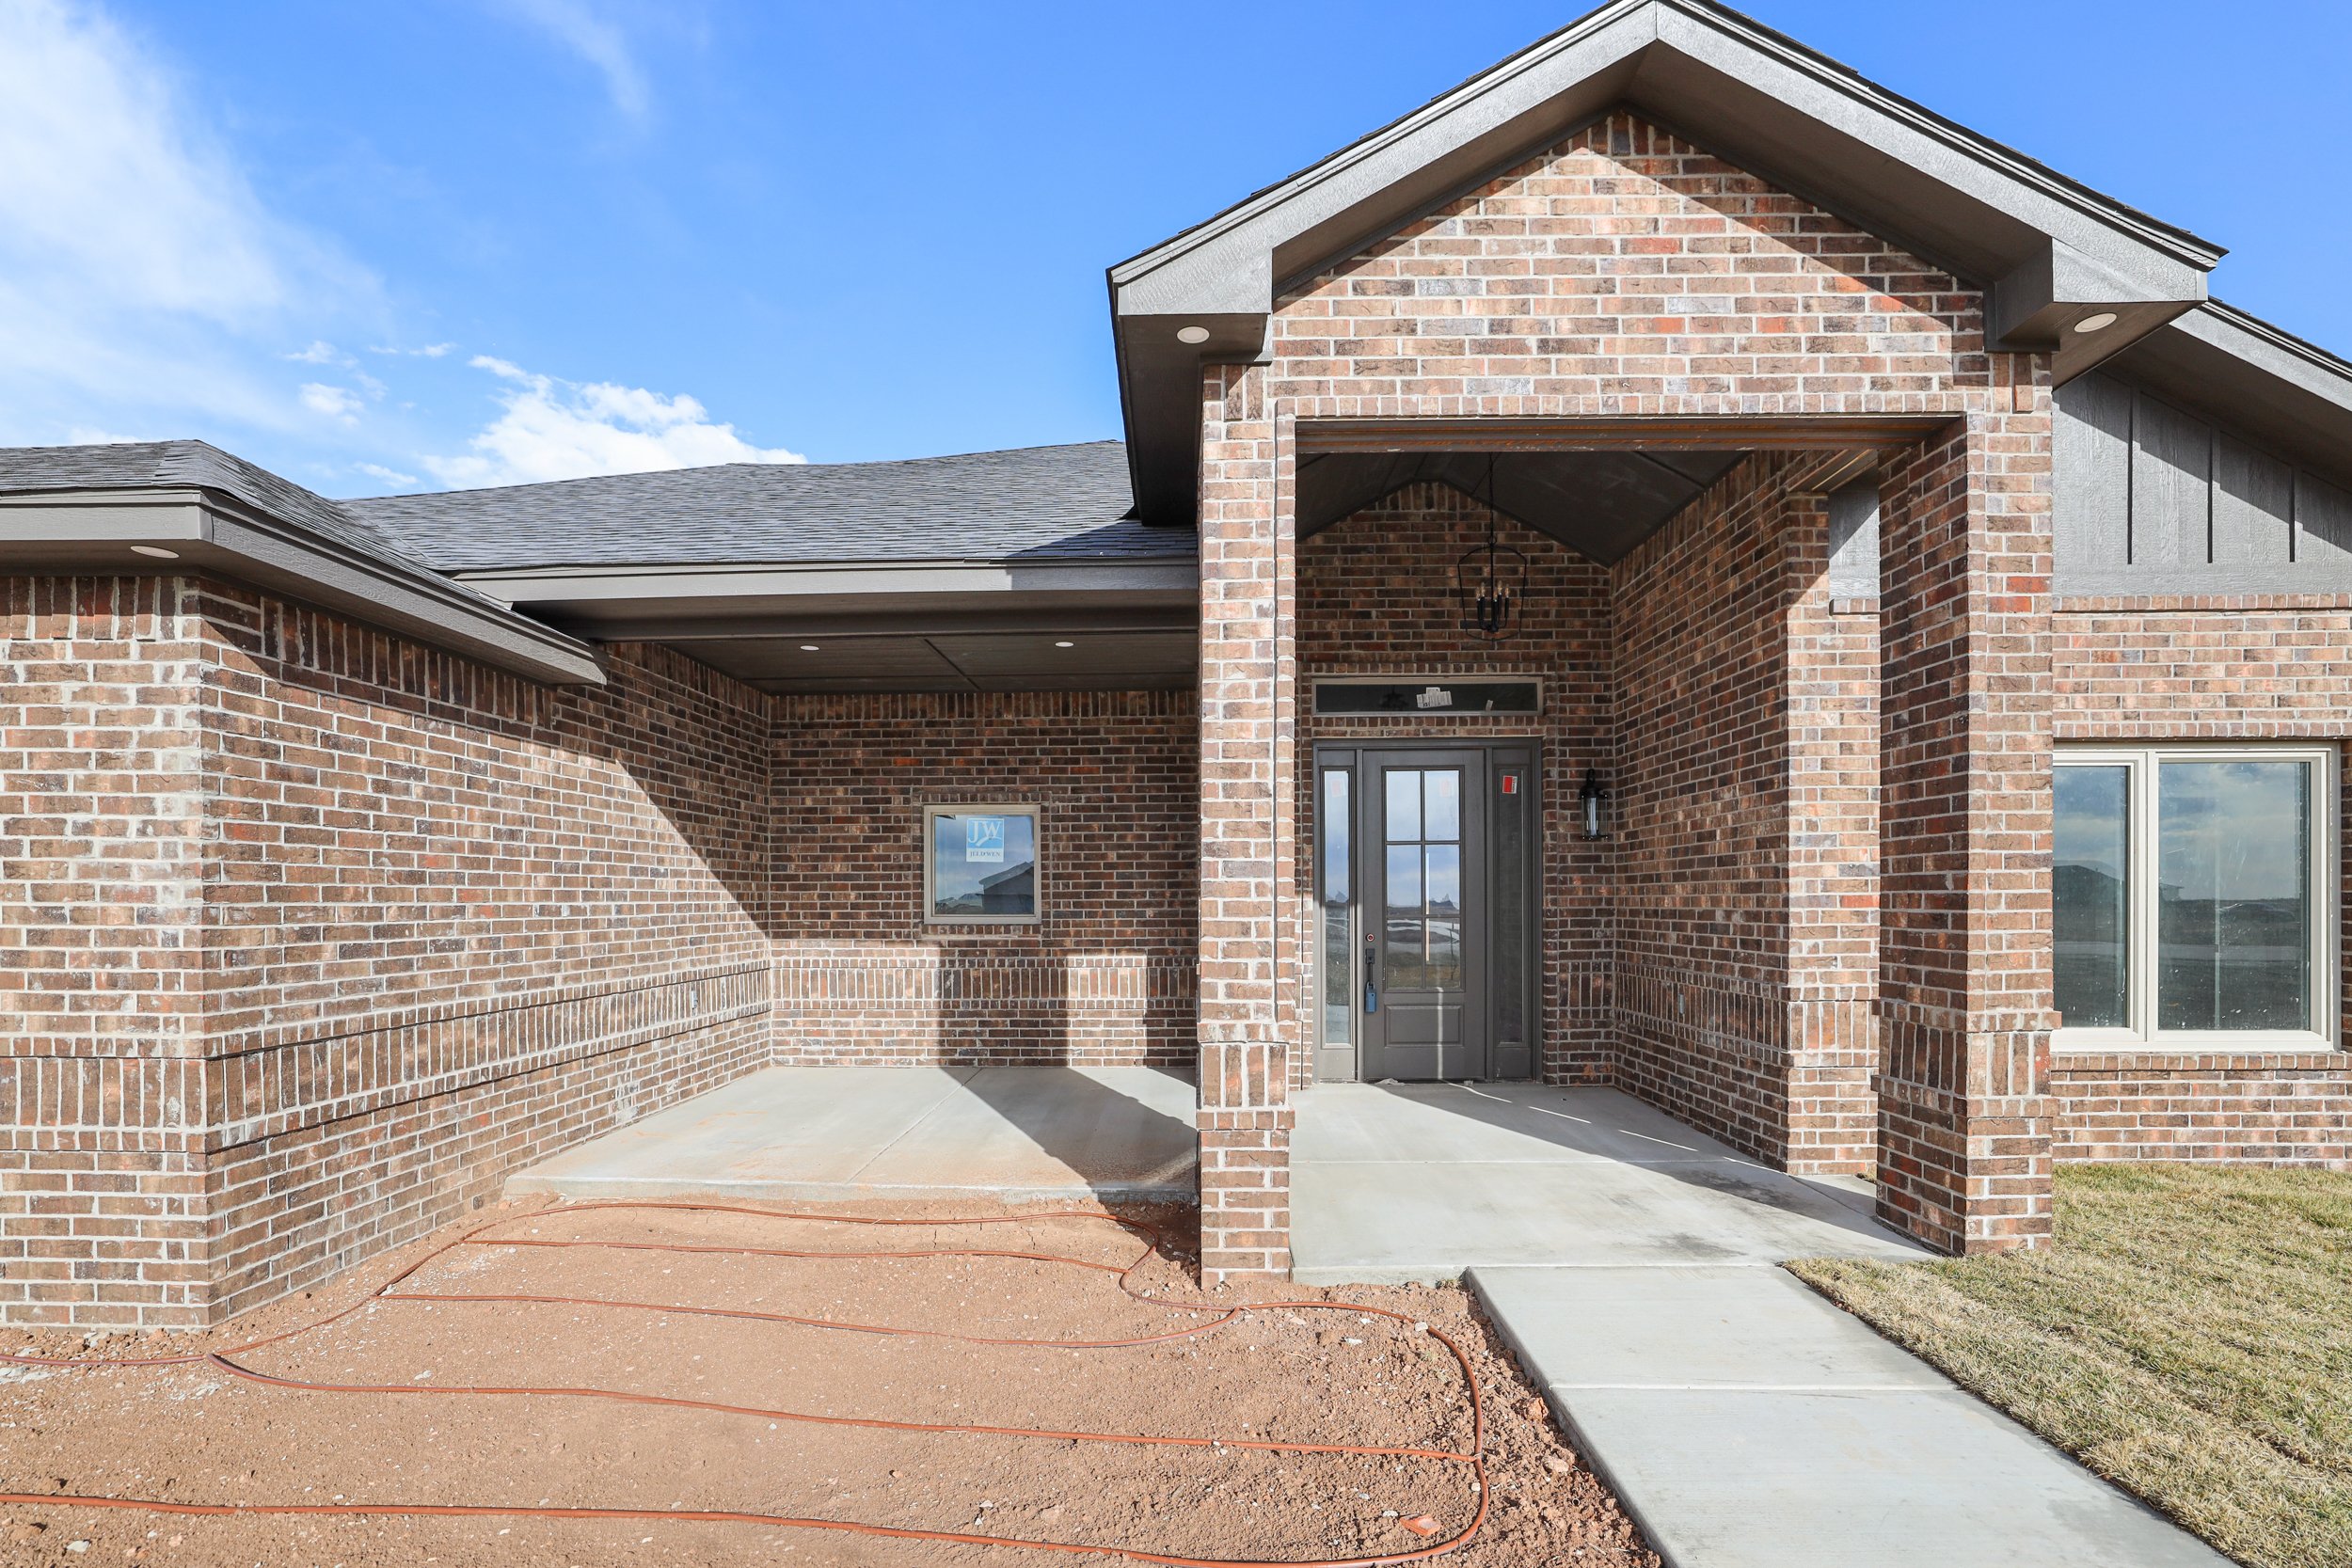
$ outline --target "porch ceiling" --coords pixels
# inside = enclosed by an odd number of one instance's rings
[[[1613,563],[1692,500],[1745,454],[1740,451],[1330,451],[1301,454],[1297,476],[1298,526],[1302,536],[1311,535],[1412,483],[1441,483],[1480,500],[1491,494],[1496,510],[1601,563]]]

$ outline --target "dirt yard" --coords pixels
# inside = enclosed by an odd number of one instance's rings
[[[584,1205],[489,1210],[420,1244],[201,1337],[20,1334],[0,1340],[10,1354],[71,1358],[192,1357],[153,1366],[0,1367],[0,1561],[297,1568],[404,1564],[1037,1564],[1072,1554],[985,1541],[1063,1544],[1113,1558],[1281,1563],[1386,1561],[1432,1555],[1486,1568],[1654,1568],[1657,1559],[1558,1432],[1508,1354],[1458,1289],[1198,1291],[1185,1264],[1106,1219],[1013,1214],[983,1224],[870,1224],[658,1207]],[[239,1506],[227,1513],[112,1509],[68,1497]],[[858,1210],[860,1218],[940,1221],[944,1211]],[[1475,1402],[1485,1421],[1484,1467],[1470,1463]]]

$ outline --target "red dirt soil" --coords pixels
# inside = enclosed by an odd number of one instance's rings
[[[817,1218],[634,1204],[497,1210],[206,1335],[136,1338],[31,1333],[0,1349],[22,1357],[195,1357],[152,1367],[0,1365],[0,1491],[40,1499],[0,1503],[0,1561],[372,1568],[398,1564],[1023,1564],[1160,1557],[1254,1563],[1392,1560],[1460,1542],[1435,1560],[1487,1568],[1655,1568],[1656,1560],[1603,1486],[1570,1452],[1507,1352],[1460,1290],[1269,1287],[1200,1292],[1184,1259],[1106,1217],[1009,1212],[976,1225],[844,1223],[952,1217],[942,1208],[868,1207]],[[68,1497],[327,1507],[488,1505],[487,1514],[167,1514],[62,1501]],[[823,1529],[817,1521],[1072,1546],[970,1544]],[[541,1509],[643,1510],[648,1517],[548,1518]],[[673,1518],[700,1512],[787,1516],[804,1525]],[[1482,1496],[1468,1365],[1485,1421]],[[1128,1215],[1179,1236],[1182,1215]]]

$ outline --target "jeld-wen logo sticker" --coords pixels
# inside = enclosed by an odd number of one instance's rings
[[[1005,858],[1005,818],[998,816],[965,817],[966,832],[965,857],[967,863],[1002,863]]]

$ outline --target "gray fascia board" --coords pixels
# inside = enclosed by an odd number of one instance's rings
[[[1307,257],[1278,263],[1277,254],[1298,236],[1333,222],[1438,163],[1463,161],[1461,150],[1507,133],[1522,146],[1542,140],[1548,127],[1525,125],[1570,86],[1597,79],[1656,41],[1655,0],[1618,0],[1332,155],[1109,271],[1114,295],[1121,315],[1175,315],[1208,309],[1232,313],[1270,310],[1277,270],[1293,275],[1312,264]],[[1499,149],[1481,162],[1508,155]]]
[[[1545,109],[1657,45],[1818,122],[1884,162],[1896,163],[2021,226],[2050,235],[2111,267],[2171,291],[2153,297],[2202,298],[2201,278],[2223,254],[2219,247],[2106,198],[1875,85],[1731,11],[1690,0],[1618,0],[1344,150],[1109,271],[1121,315],[1171,315],[1269,309],[1277,277],[1308,269],[1312,259],[1280,254],[1285,246],[1347,211],[1411,183],[1414,174],[1507,132],[1526,131],[1521,150],[1533,151],[1549,131],[1590,114],[1591,105],[1546,115]],[[1743,150],[1735,141],[1709,150],[1738,161]],[[1659,105],[1692,122],[1686,102]],[[1375,223],[1357,226],[1350,242],[1379,229]],[[1414,208],[1408,198],[1388,220],[1399,221]],[[1982,277],[1987,268],[1971,265],[1955,269]]]
[[[1016,594],[1198,594],[1199,569],[1195,560],[1173,558],[1162,561],[996,562],[944,562],[879,566],[868,563],[596,568],[547,571],[486,571],[457,574],[457,580],[512,603],[626,604],[631,601],[696,599],[721,609],[734,601],[809,596],[897,598],[911,595],[999,595]]]
[[[2202,299],[2202,278],[2224,254],[2222,247],[2127,207],[1888,90],[1734,11],[1688,0],[1657,0],[1661,43],[1789,107],[1993,211],[2065,243],[2108,268],[2185,291],[2153,297]],[[1737,159],[1738,148],[1714,148],[1721,154]]]
[[[484,600],[420,568],[408,573],[273,519],[208,489],[163,488],[0,496],[0,565],[145,575],[211,572],[340,611],[547,684],[604,684],[605,677],[592,648],[559,631]],[[137,557],[128,547],[144,543],[179,551],[176,562]]]
[[[1245,357],[1243,343],[1262,336],[1279,290],[1399,229],[1474,181],[1501,171],[1621,102],[1754,173],[1988,290],[2042,262],[2061,289],[2078,273],[2097,273],[2101,293],[2136,301],[2103,341],[2061,344],[2059,377],[2079,373],[2206,295],[2204,277],[2223,252],[2208,242],[2136,212],[1897,95],[1737,13],[1701,0],[1616,0],[1336,153],[1107,271],[1136,514],[1163,525],[1193,520],[1197,469],[1178,424],[1197,428],[1198,376],[1203,364]],[[2048,329],[2063,313],[2036,299],[2007,307],[2023,330]],[[1188,354],[1174,354],[1170,335],[1181,325],[1209,325],[1212,338]]]

